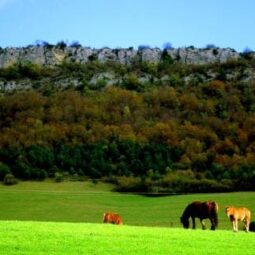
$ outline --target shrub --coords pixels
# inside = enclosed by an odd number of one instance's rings
[[[243,50],[243,54],[242,52],[241,55],[244,59],[248,60],[252,60],[253,58],[253,54],[251,53],[253,53],[251,49],[247,47]]]
[[[32,79],[36,79],[40,78],[41,74],[41,70],[40,66],[37,65],[29,62],[26,63],[21,65],[19,65],[19,72],[22,77],[27,77]]]
[[[82,46],[78,41],[74,41],[70,44],[70,47],[77,48],[83,47]]]
[[[243,51],[243,53],[249,53],[253,51],[248,47],[246,47]]]
[[[218,48],[213,44],[207,44],[205,48],[208,49],[213,49]]]
[[[172,57],[168,54],[167,49],[164,49],[162,53],[161,59],[164,65],[164,68],[167,68],[168,65],[172,65],[174,61],[173,61]]]
[[[47,172],[44,170],[38,170],[38,175],[37,173],[38,177],[37,176],[38,180],[42,180],[41,181],[47,178],[48,176]]]
[[[138,48],[139,51],[147,49],[150,49],[150,46],[148,45],[139,45]]]
[[[21,76],[18,64],[15,64],[6,68],[0,69],[0,76],[7,80],[12,80],[19,79]]]
[[[55,46],[54,45],[49,43],[45,41],[41,41],[41,46],[45,47],[47,49],[51,49]]]
[[[217,49],[215,49],[217,48],[213,49],[213,55],[215,55],[215,56],[219,54],[217,53],[219,53]]]
[[[56,44],[56,47],[62,50],[64,50],[67,46],[67,45],[63,40],[59,42]]]
[[[6,174],[4,178],[4,184],[7,185],[12,185],[17,184],[17,181],[13,174],[9,173],[10,174]]]
[[[59,172],[56,172],[55,175],[55,181],[58,182],[62,182],[64,179],[63,174]]]
[[[124,79],[123,84],[124,88],[125,88],[129,90],[134,90],[138,91],[142,90],[142,84],[140,83],[138,78],[136,74],[132,73],[130,74]]]
[[[10,169],[9,166],[1,162],[0,163],[0,180],[3,180],[6,175],[10,173]]]
[[[165,44],[164,42],[163,48],[164,50],[173,49],[173,47],[171,43],[170,42],[166,42]]]
[[[193,193],[214,192],[223,192],[230,191],[234,188],[233,187],[232,183],[228,182],[219,182],[215,180],[211,180],[203,178],[201,179],[196,179],[194,174],[193,172],[189,170],[184,170],[186,171],[176,171],[175,173],[171,173],[163,178],[162,185],[165,191],[177,193]]]
[[[117,185],[116,189],[117,191],[126,192],[139,192],[144,191],[143,184],[142,186],[142,181],[141,177],[136,177],[132,176],[126,177],[128,176],[124,176],[122,177],[118,177],[117,180]]]

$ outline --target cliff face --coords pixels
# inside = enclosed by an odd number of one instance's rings
[[[0,49],[0,68],[4,68],[16,63],[30,62],[41,65],[53,66],[59,64],[63,61],[68,61],[80,63],[85,63],[91,60],[97,60],[101,62],[105,62],[109,60],[123,64],[127,64],[135,60],[154,62],[157,63],[161,60],[163,51],[158,48],[147,48],[140,50],[136,50],[132,48],[123,49],[125,48],[114,49],[106,48],[98,49],[94,49],[86,47],[62,47],[62,48],[55,46],[51,47],[35,46],[28,46],[30,47],[16,48],[8,48]],[[228,48],[199,49],[191,47],[184,48],[168,49],[167,52],[169,56],[171,56],[172,60],[187,64],[205,64],[217,62],[219,63],[223,63],[229,60],[236,59],[240,57],[239,53],[232,49]]]

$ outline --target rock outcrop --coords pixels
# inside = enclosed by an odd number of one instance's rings
[[[109,49],[111,48],[94,49],[87,47],[74,47],[68,46],[64,47],[52,46],[27,46],[29,47],[15,48],[8,48],[0,49],[0,68],[4,68],[16,63],[22,63],[29,62],[41,65],[53,66],[59,64],[63,61],[68,61],[80,63],[85,63],[92,60],[97,60],[101,62],[111,61],[115,61],[122,64],[127,64],[137,60],[140,61],[145,61],[157,63],[161,60],[163,51],[158,48],[146,48],[138,50],[131,48],[125,48]],[[230,48],[210,48],[200,49],[192,47],[186,47],[182,48],[166,49],[167,54],[175,61],[188,64],[204,64],[217,62],[219,63],[223,63],[229,60],[241,58],[241,54]]]

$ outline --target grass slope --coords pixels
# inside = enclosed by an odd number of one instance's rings
[[[224,209],[225,205],[245,206],[251,209],[253,218],[255,211],[255,207],[254,192],[223,193],[219,194],[198,194],[158,197],[149,197],[133,194],[122,194],[111,191],[112,186],[102,183],[95,184],[88,182],[65,182],[61,183],[47,182],[21,182],[14,186],[9,186],[0,185],[0,204],[1,208],[0,215],[0,220],[44,221],[59,222],[101,223],[103,211],[112,211],[120,213],[123,217],[124,224],[128,225],[143,226],[154,226],[171,228],[181,228],[179,218],[187,204],[195,200],[214,200],[218,202],[220,206],[219,217],[219,229],[223,229],[231,231],[231,226],[224,213]],[[197,219],[197,228],[202,227]],[[208,228],[209,223],[207,219]]]
[[[1,254],[10,255],[12,254],[19,255],[49,254],[54,255],[75,254],[106,255],[147,254],[187,254],[192,255],[207,254],[211,254],[215,255],[220,254],[254,254],[255,234],[242,232],[234,233],[231,231],[220,230],[216,231],[189,230],[170,228],[144,227],[118,226],[99,224],[75,223],[61,223],[29,222],[0,221],[1,235],[0,249]]]

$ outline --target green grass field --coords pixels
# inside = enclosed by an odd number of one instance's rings
[[[55,255],[75,255],[79,254],[102,255],[106,255],[151,254],[163,255],[170,254],[208,255],[237,254],[254,254],[255,234],[242,232],[234,233],[232,231],[220,230],[216,231],[188,230],[173,228],[143,227],[125,226],[118,226],[102,224],[80,223],[63,223],[41,222],[30,222],[0,221],[1,237],[0,248],[1,254],[8,255],[36,255],[48,254]]]
[[[102,183],[95,184],[88,182],[67,182],[57,183],[46,181],[44,182],[22,182],[13,186],[0,185],[0,254],[7,255],[31,255],[50,254],[55,255],[90,254],[94,255],[137,254],[199,254],[254,254],[255,233],[246,233],[240,229],[239,233],[233,233],[230,224],[224,214],[225,205],[246,206],[254,213],[255,207],[254,192],[248,192],[213,194],[199,194],[158,197],[150,197],[134,194],[122,194],[111,191],[111,185]],[[215,231],[206,230],[202,232],[200,224],[197,220],[197,230],[184,230],[179,222],[179,218],[185,206],[193,200],[210,200],[216,200],[220,204],[219,223],[219,229]],[[106,211],[113,211],[122,214],[124,226],[117,226],[102,224],[102,214]]]
[[[112,187],[108,184],[101,183],[95,184],[88,182],[66,182],[58,183],[46,181],[44,182],[21,182],[13,186],[8,186],[0,185],[0,220],[39,221],[64,222],[97,223],[102,223],[102,212],[111,211],[121,213],[125,225],[142,226],[152,226],[172,228],[181,228],[179,218],[187,204],[195,200],[214,200],[218,202],[220,206],[219,217],[219,229],[231,230],[231,226],[224,213],[225,205],[245,206],[251,209],[253,217],[253,211],[255,214],[255,205],[254,192],[223,193],[219,194],[201,194],[183,195],[159,197],[149,197],[133,194],[122,194],[111,191]],[[197,220],[197,228],[201,228],[200,222]],[[207,224],[209,228],[209,222],[207,219]]]

